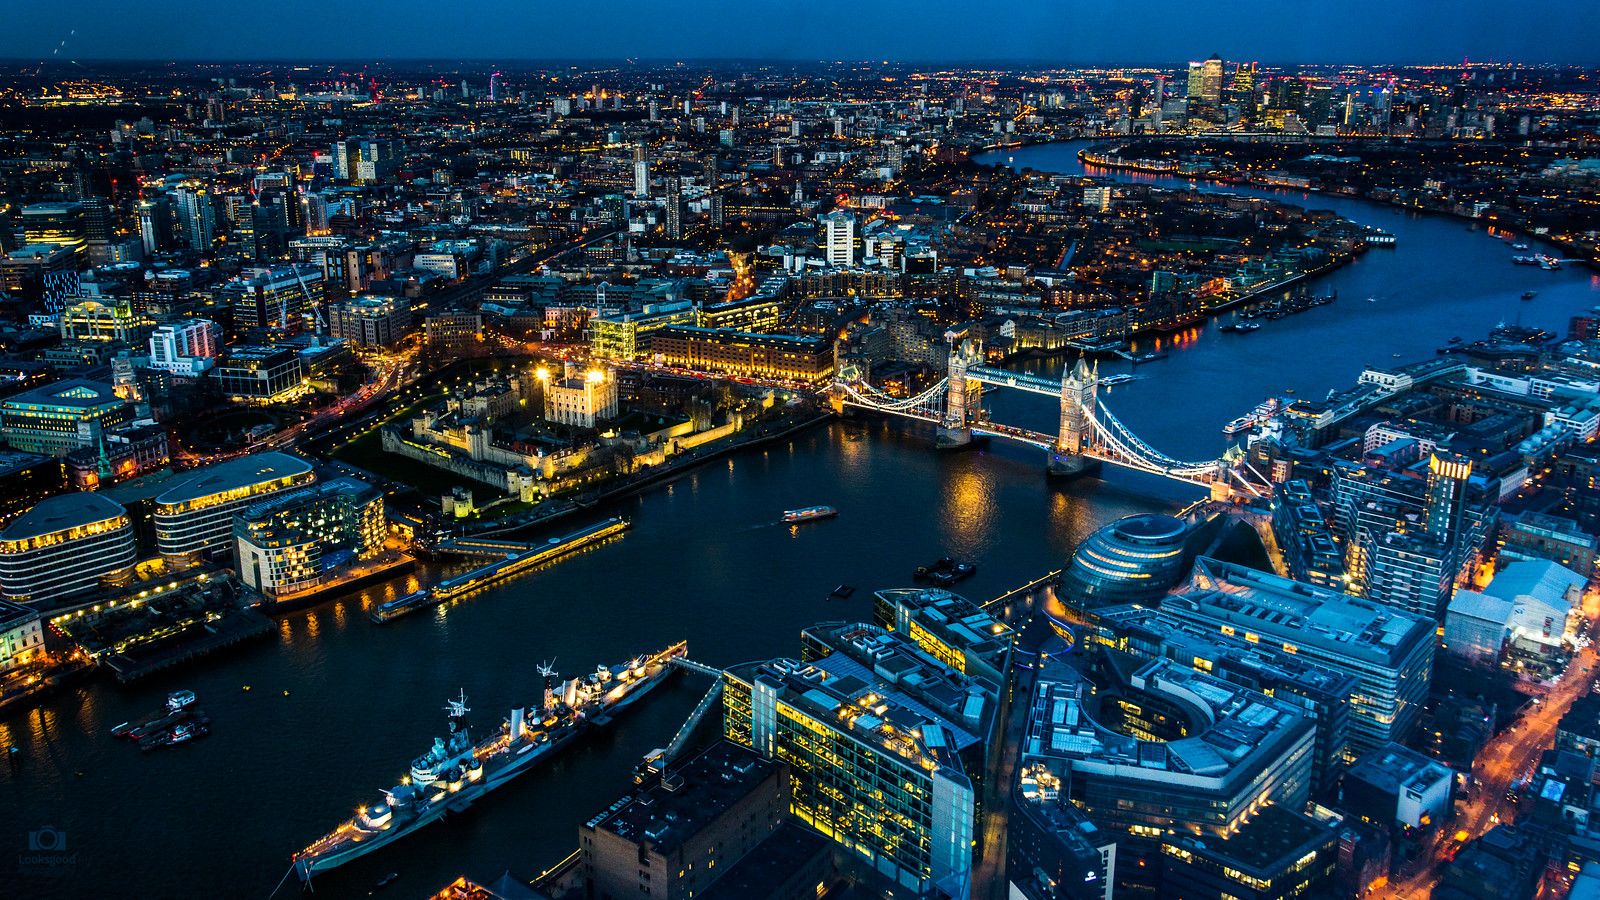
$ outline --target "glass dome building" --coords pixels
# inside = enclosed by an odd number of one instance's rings
[[[1081,609],[1131,603],[1152,603],[1182,581],[1187,573],[1189,560],[1187,541],[1191,529],[1183,520],[1165,514],[1142,514],[1121,519],[1097,530],[1077,548],[1064,579],[1064,592],[1069,603]]]

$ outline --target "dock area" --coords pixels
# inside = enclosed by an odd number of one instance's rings
[[[123,684],[247,640],[272,634],[277,626],[271,618],[251,605],[251,596],[231,574],[212,575],[208,573],[184,582],[176,582],[158,589],[148,589],[122,601],[109,601],[52,618],[48,626]]]
[[[248,640],[269,635],[275,630],[275,624],[271,618],[253,609],[242,609],[211,620],[195,622],[180,630],[154,641],[132,645],[125,651],[99,657],[99,663],[112,672],[119,683],[128,683],[199,657]]]
[[[324,581],[298,592],[279,594],[272,598],[269,605],[272,612],[282,612],[311,605],[376,584],[412,573],[415,569],[415,559],[407,554],[388,550],[383,556],[355,565]]]
[[[622,518],[614,517],[542,544],[525,545],[529,548],[509,554],[496,562],[444,580],[433,586],[380,605],[374,609],[370,616],[373,621],[380,624],[459,598],[498,582],[527,572],[540,565],[620,534],[630,525]]]

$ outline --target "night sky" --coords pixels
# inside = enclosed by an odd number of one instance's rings
[[[575,0],[470,0],[466,2],[291,0],[247,4],[233,0],[71,0],[65,3],[10,0],[0,30],[0,58],[33,59],[62,59],[407,59],[752,58],[939,61],[1022,60],[1072,63],[1178,61],[1219,53],[1230,61],[1391,63],[1507,60],[1600,63],[1600,3],[1595,0],[1240,0],[829,0]]]

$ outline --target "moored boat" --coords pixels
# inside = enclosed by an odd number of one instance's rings
[[[396,785],[382,791],[380,800],[356,810],[356,815],[293,856],[293,868],[303,881],[391,844],[450,813],[464,810],[483,795],[531,769],[590,730],[602,726],[665,680],[674,659],[686,656],[686,643],[679,642],[654,655],[640,656],[616,666],[600,666],[591,674],[556,684],[554,668],[544,664],[537,669],[544,679],[543,700],[535,706],[514,708],[490,737],[475,743],[469,736],[466,697],[446,702],[447,736],[435,738],[431,748],[412,761],[409,771]]]

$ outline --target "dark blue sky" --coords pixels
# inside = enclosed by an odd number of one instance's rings
[[[1226,58],[1268,61],[1447,62],[1488,59],[1600,63],[1600,0],[1086,0],[576,0],[425,0],[275,0],[268,2],[169,0],[10,0],[0,35],[0,58],[47,59],[65,38],[59,58],[221,59],[300,58],[463,58],[491,60],[600,57],[963,60],[1019,59],[1070,62],[1174,61],[1220,53]]]

